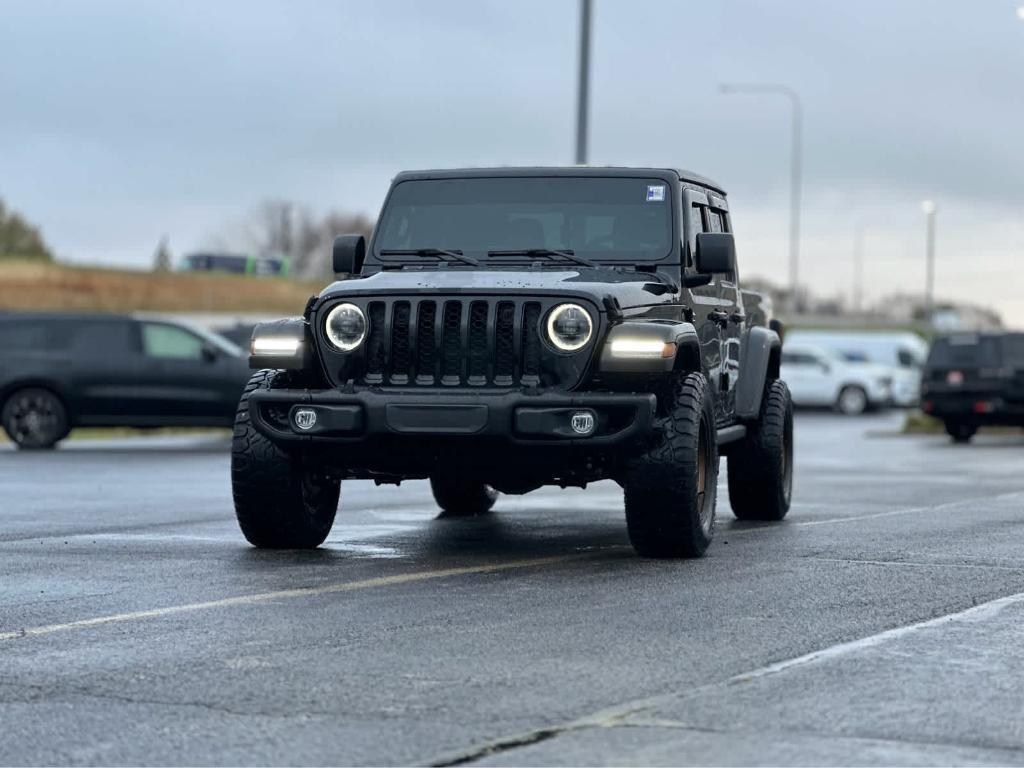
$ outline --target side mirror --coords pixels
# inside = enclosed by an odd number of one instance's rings
[[[704,274],[729,274],[735,272],[736,263],[735,246],[733,235],[729,233],[697,233],[696,240],[695,265],[698,272]]]
[[[366,245],[365,237],[361,235],[341,235],[334,238],[333,247],[333,271],[337,274],[345,274],[358,275],[361,271],[365,257]]]
[[[220,354],[218,349],[212,344],[208,343],[204,343],[201,348],[201,360],[205,363],[212,363],[216,361]]]

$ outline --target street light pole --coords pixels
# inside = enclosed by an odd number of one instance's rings
[[[785,85],[769,83],[746,83],[742,84],[720,84],[719,89],[722,94],[768,94],[781,95],[789,100],[792,112],[791,139],[789,254],[789,283],[795,307],[800,310],[801,301],[799,295],[799,263],[803,140],[803,110],[802,103],[796,91]]]
[[[575,163],[580,166],[587,163],[589,94],[590,45],[591,27],[591,0],[580,0],[579,64],[578,79]]]
[[[853,269],[852,298],[852,308],[855,314],[860,314],[862,310],[863,298],[863,273],[865,226],[863,222],[858,222],[855,227],[854,238]]]
[[[937,206],[932,200],[927,200],[921,203],[922,212],[926,215],[926,274],[925,297],[925,320],[930,323],[934,310],[934,287],[936,223]]]

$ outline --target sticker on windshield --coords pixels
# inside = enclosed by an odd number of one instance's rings
[[[665,197],[665,185],[648,185],[646,193],[646,202],[657,202],[664,201]]]

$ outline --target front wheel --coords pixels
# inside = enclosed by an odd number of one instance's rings
[[[703,374],[692,373],[677,377],[659,405],[654,441],[646,451],[628,464],[623,484],[628,534],[635,549],[641,556],[661,558],[698,557],[704,554],[713,537],[719,461],[712,398]]]
[[[19,390],[10,395],[0,411],[0,420],[7,435],[20,449],[33,450],[51,449],[69,433],[69,422],[67,412],[62,401],[51,390],[33,387]]]
[[[288,387],[287,373],[264,370],[255,373],[244,390],[235,419],[231,467],[233,496],[236,514],[242,533],[251,544],[259,548],[284,549],[311,549],[320,545],[331,531],[339,502],[340,482],[328,477],[298,451],[286,451],[255,430],[249,415],[249,396],[254,390]]]
[[[729,498],[735,516],[741,520],[779,521],[783,519],[789,511],[791,500],[793,472],[793,411],[789,390],[783,381],[773,380],[766,387],[758,421],[750,425],[745,439],[732,447],[727,462]]]
[[[437,475],[430,478],[431,489],[436,502],[445,517],[471,517],[485,514],[490,511],[498,497],[498,493],[488,485],[471,479],[462,479],[448,475]]]

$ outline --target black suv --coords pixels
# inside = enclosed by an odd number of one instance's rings
[[[991,425],[1024,426],[1024,333],[962,333],[938,338],[933,342],[922,376],[922,410],[943,421],[948,434],[958,443],[968,443],[980,426]]]
[[[610,478],[624,486],[628,534],[640,554],[663,557],[701,556],[714,530],[719,454],[728,455],[729,492],[734,513],[742,519],[779,520],[789,511],[792,473],[792,419],[789,392],[778,378],[781,346],[777,333],[748,318],[739,282],[726,195],[717,184],[683,171],[642,168],[500,169],[406,172],[394,178],[369,246],[361,236],[339,236],[334,245],[334,271],[350,275],[308,301],[303,317],[256,326],[250,362],[257,369],[242,398],[235,427],[232,470],[236,514],[245,537],[259,547],[315,547],[327,537],[337,509],[341,479],[364,478],[386,483],[429,477],[436,501],[447,516],[477,515],[490,510],[498,493],[521,494],[545,485],[576,486]]]
[[[189,325],[167,319],[113,315],[0,313],[0,419],[7,434],[21,448],[51,448],[77,426],[161,427],[166,426],[231,426],[238,399],[249,373],[243,351],[229,341]]]

